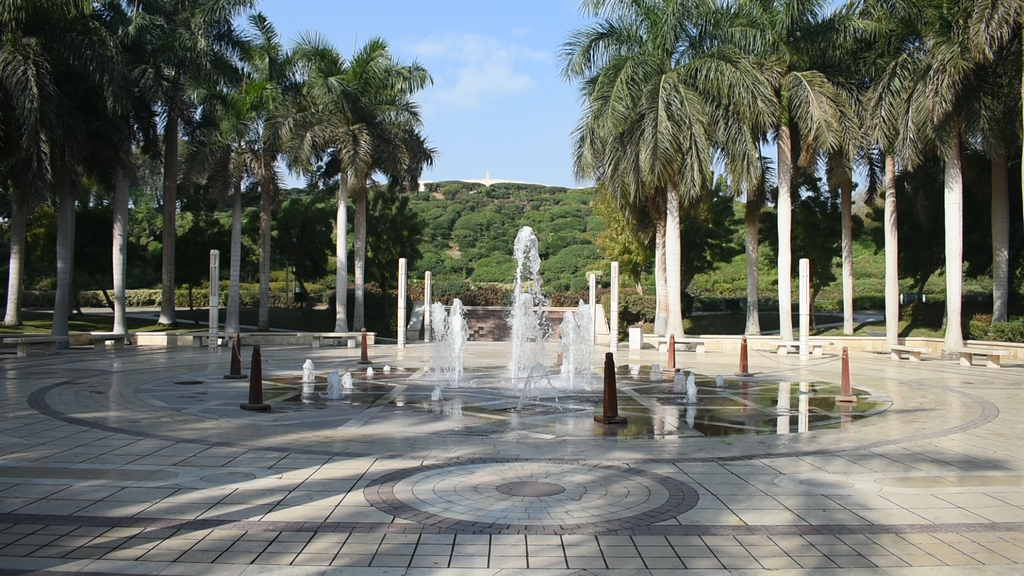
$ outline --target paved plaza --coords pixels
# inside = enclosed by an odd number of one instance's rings
[[[690,403],[684,385],[650,366],[665,363],[664,353],[620,350],[617,354],[620,407],[628,425],[603,429],[592,417],[601,410],[600,381],[590,390],[561,390],[542,378],[526,395],[500,385],[509,346],[470,342],[464,384],[435,400],[430,345],[371,347],[374,375],[367,376],[355,348],[262,347],[267,414],[238,409],[248,398],[248,381],[226,379],[230,350],[141,347],[116,352],[76,349],[49,356],[3,356],[0,413],[0,576],[31,573],[231,575],[626,574],[1024,575],[1024,365],[1010,360],[1001,369],[960,366],[954,361],[895,362],[879,354],[851,353],[856,407],[837,405],[840,364],[835,354],[808,358],[751,352],[751,379],[737,379],[735,353],[679,354],[679,365],[696,376],[698,402]],[[354,372],[355,384],[338,398],[327,398],[326,376],[330,370]],[[317,385],[304,389],[299,381],[307,357],[316,364]],[[242,350],[247,374],[250,348]]]

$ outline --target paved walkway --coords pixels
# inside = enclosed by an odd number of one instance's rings
[[[963,368],[950,361],[895,362],[882,355],[851,354],[859,408],[844,410],[834,403],[840,363],[831,355],[801,364],[799,358],[752,353],[753,378],[739,382],[733,355],[681,353],[679,363],[700,377],[698,404],[687,404],[683,382],[651,381],[648,366],[666,360],[653,351],[618,351],[620,404],[630,424],[608,431],[591,422],[601,403],[593,390],[562,391],[538,383],[517,412],[520,393],[493,388],[510,353],[506,345],[469,343],[467,372],[474,385],[444,390],[444,400],[430,401],[436,378],[424,367],[434,354],[427,345],[373,347],[374,376],[367,378],[352,349],[263,348],[268,414],[243,412],[248,382],[225,380],[229,350],[138,348],[116,353],[74,349],[54,356],[0,356],[0,575],[15,574],[384,574],[676,574],[975,575],[1024,574],[1024,365]],[[306,357],[316,362],[319,381],[331,370],[353,371],[357,383],[337,400],[324,400],[325,383],[303,393],[299,378]]]

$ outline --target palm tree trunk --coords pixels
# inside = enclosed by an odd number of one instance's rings
[[[161,310],[158,324],[171,326],[177,324],[175,305],[175,257],[177,193],[179,137],[179,120],[173,108],[168,108],[164,137],[163,213],[162,248],[162,295]]]
[[[885,183],[884,218],[885,274],[885,306],[886,342],[888,346],[898,345],[899,323],[899,291],[897,205],[895,179],[895,157],[888,153],[885,157]]]
[[[759,312],[759,242],[758,233],[761,202],[754,190],[748,190],[745,205],[745,243],[747,290],[747,305],[745,335],[760,335]]]
[[[992,322],[1008,322],[1009,274],[1009,209],[1008,186],[1008,165],[1006,157],[998,157],[991,162],[992,196],[991,217],[993,261],[993,305]]]
[[[961,325],[962,305],[962,245],[963,223],[963,199],[962,170],[959,138],[955,138],[946,156],[944,182],[945,261],[947,322],[944,343],[945,350],[960,348],[964,345]]]
[[[348,180],[348,173],[343,171],[339,178],[338,203],[336,219],[336,315],[335,332],[348,332],[347,307],[347,287],[348,283],[347,264],[347,224]]]
[[[665,335],[668,321],[668,290],[665,253],[666,233],[666,212],[662,209],[656,218],[655,224],[656,228],[655,278],[656,308],[654,331],[654,335]]]
[[[225,322],[225,334],[230,335],[240,332],[239,308],[240,302],[240,278],[241,244],[242,187],[240,181],[234,183],[231,240],[231,249],[229,279],[229,291]]]
[[[777,146],[778,162],[778,192],[777,207],[778,229],[778,282],[780,329],[780,336],[782,341],[793,341],[791,277],[791,221],[792,217],[791,184],[792,163],[791,138],[788,126],[782,125],[779,130]]]
[[[355,207],[354,226],[354,268],[355,280],[354,321],[353,330],[359,330],[366,327],[364,310],[365,294],[365,264],[366,242],[367,192],[365,185],[359,184],[354,192]]]
[[[127,174],[122,167],[117,167],[114,176],[113,227],[112,234],[113,238],[112,255],[114,303],[114,315],[113,332],[119,334],[128,334],[128,329],[126,315],[126,294],[125,290],[127,255],[127,237],[129,202],[129,182]]]
[[[21,309],[21,300],[26,247],[27,209],[27,200],[24,194],[18,190],[12,190],[12,210],[10,236],[10,256],[6,314],[5,313],[4,326],[18,326],[22,324]]]
[[[58,193],[58,223],[56,249],[57,269],[57,277],[52,328],[51,334],[55,336],[68,336],[69,330],[70,294],[72,259],[74,244],[75,197],[70,184],[65,175],[60,183]],[[64,349],[69,347],[68,342],[62,342],[56,347]]]
[[[665,252],[668,298],[668,319],[666,329],[666,335],[674,335],[677,339],[684,336],[682,316],[682,279],[680,212],[679,194],[671,185],[666,192],[666,229]]]
[[[272,217],[272,191],[270,183],[265,178],[260,187],[259,244],[260,253],[259,268],[259,298],[258,331],[269,331],[270,327],[269,313],[271,252]]]
[[[848,174],[843,177],[841,184],[842,239],[842,274],[843,290],[844,334],[852,335],[854,331],[853,287],[854,285],[852,235],[852,177]]]

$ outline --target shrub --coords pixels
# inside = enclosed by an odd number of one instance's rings
[[[979,314],[969,323],[969,334],[971,339],[976,340],[1004,342],[1024,343],[1024,325],[1020,318],[1016,318],[1009,322],[997,323],[991,324],[991,315],[987,315],[989,321],[979,320]]]

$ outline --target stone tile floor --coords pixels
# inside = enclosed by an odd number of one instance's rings
[[[646,410],[655,434],[610,431],[552,414],[493,413],[456,407],[452,400],[432,405],[417,399],[434,388],[422,368],[433,352],[425,345],[373,348],[375,367],[394,366],[394,380],[373,382],[373,392],[340,406],[298,402],[297,392],[276,396],[273,418],[232,408],[247,399],[247,382],[225,384],[228,351],[144,348],[121,352],[74,350],[52,356],[0,357],[0,576],[11,574],[481,574],[903,574],[1024,574],[1024,366],[964,368],[947,361],[894,362],[881,355],[853,354],[853,385],[892,404],[876,415],[802,433],[702,438],[677,405],[656,405],[626,381],[638,414]],[[806,382],[833,383],[840,378],[835,357],[808,360],[753,353],[755,381],[790,381],[808,397]],[[323,368],[356,370],[354,349],[263,348],[267,379],[297,376],[307,356]],[[681,354],[685,368],[709,377],[735,372],[735,358],[725,353]],[[508,354],[502,345],[471,343],[467,352],[470,368],[494,369]],[[656,352],[618,351],[620,364],[665,364]],[[779,408],[779,429],[788,431],[804,411]],[[772,409],[738,397],[737,411]]]

